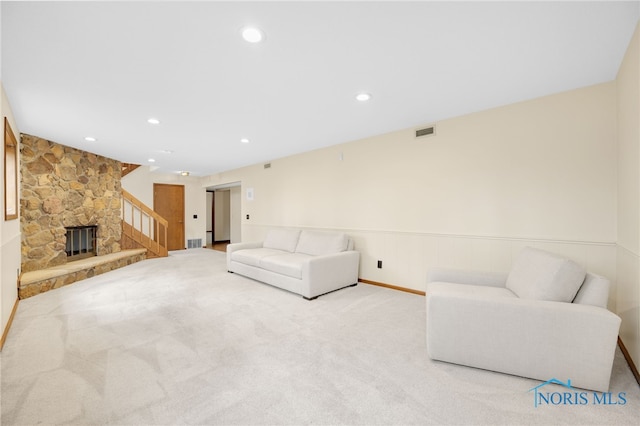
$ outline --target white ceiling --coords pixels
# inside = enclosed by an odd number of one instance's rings
[[[161,172],[191,171],[192,175],[206,175],[383,133],[434,122],[459,115],[614,79],[640,15],[639,2],[434,2],[34,2],[2,2],[2,80],[20,131],[126,162],[145,164],[153,157]],[[240,37],[240,29],[253,24],[264,31],[267,39],[261,44],[249,44]],[[366,104],[355,100],[355,95],[363,90],[374,95]],[[150,116],[162,121],[157,127],[146,123]],[[85,142],[86,135],[96,137],[98,142]],[[240,144],[240,138],[250,138],[250,144]]]

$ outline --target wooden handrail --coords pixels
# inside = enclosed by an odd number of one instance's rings
[[[121,173],[121,177],[123,177],[140,167],[141,166],[137,164],[127,163],[121,163],[121,168],[122,166]]]
[[[157,256],[162,257],[168,256],[167,239],[168,221],[125,190],[122,189],[123,202],[122,205],[122,219],[123,233],[149,250]]]

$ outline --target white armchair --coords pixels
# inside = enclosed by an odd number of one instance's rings
[[[553,378],[564,381],[571,379],[572,386],[599,391],[608,391],[616,343],[621,319],[607,309],[609,280],[587,272],[575,263],[540,250],[526,248],[521,253],[509,274],[479,273],[438,268],[429,272],[426,294],[427,312],[427,347],[429,357],[433,359],[546,381]]]

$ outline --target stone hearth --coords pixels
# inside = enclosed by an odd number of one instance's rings
[[[102,256],[96,256],[41,270],[23,273],[21,277],[18,292],[19,299],[23,299],[88,278],[146,259],[146,249],[130,249]]]

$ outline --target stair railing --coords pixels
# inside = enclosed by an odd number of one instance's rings
[[[159,257],[164,257],[168,256],[167,240],[168,221],[125,190],[122,189],[123,200],[122,205],[122,219],[123,233],[132,240],[140,244]]]

